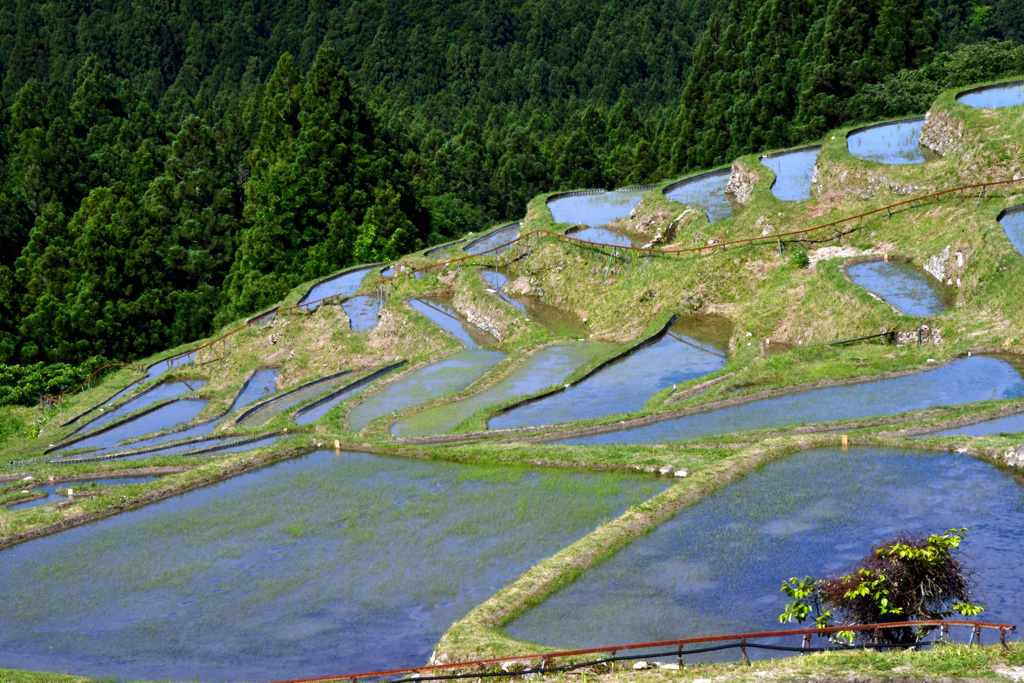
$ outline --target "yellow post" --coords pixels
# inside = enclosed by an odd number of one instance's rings
[[[884,262],[888,263],[888,253],[886,252],[884,252],[883,257]]]
[[[848,439],[848,435],[844,434],[842,436],[841,434],[841,439],[842,447],[844,452],[848,451],[848,447],[849,443]]]
[[[335,451],[336,455],[340,455],[340,440],[336,439],[334,441]]]

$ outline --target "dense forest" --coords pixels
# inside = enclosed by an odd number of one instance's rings
[[[555,189],[620,186],[654,181],[728,161],[739,154],[814,140],[830,128],[853,121],[921,113],[939,89],[1024,71],[1024,6],[1017,0],[613,0],[450,1],[304,0],[170,0],[160,3],[0,0],[0,363],[96,363],[102,358],[129,360],[200,337],[219,324],[272,303],[298,283],[354,263],[387,259],[520,214],[531,196]]]

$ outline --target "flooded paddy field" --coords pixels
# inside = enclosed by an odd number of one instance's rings
[[[316,310],[324,298],[335,297],[346,298],[357,292],[369,271],[377,268],[376,264],[353,269],[314,284],[297,303],[306,310]]]
[[[377,325],[379,313],[383,303],[382,299],[376,296],[364,295],[349,298],[342,303],[343,309],[350,320],[350,327],[352,331],[363,332],[371,330]]]
[[[118,405],[106,410],[101,407],[99,416],[83,425],[77,433],[88,433],[115,420],[120,419],[133,412],[138,411],[159,402],[179,397],[202,388],[207,383],[202,380],[191,380],[187,381],[163,382]]]
[[[496,270],[482,269],[480,275],[499,298],[523,313],[555,335],[580,338],[587,338],[590,333],[586,324],[577,316],[569,312],[547,304],[532,296],[510,296],[504,289],[508,283],[508,279],[504,273]]]
[[[628,216],[639,203],[644,193],[644,190],[619,190],[615,191],[557,197],[548,201],[547,205],[556,223],[577,224],[598,227]]]
[[[240,426],[257,426],[265,424],[282,412],[318,397],[337,390],[352,380],[351,371],[344,371],[339,373],[310,382],[253,407],[241,415],[237,421]]]
[[[499,250],[495,249],[514,240],[519,236],[521,229],[521,223],[517,222],[500,228],[470,242],[463,248],[465,252],[471,255],[476,255],[485,252],[496,254],[502,253],[509,247],[507,246]]]
[[[771,188],[773,195],[779,199],[786,201],[797,201],[810,198],[811,186],[820,146],[788,151],[760,157],[760,162],[775,172],[776,178]]]
[[[938,368],[899,377],[811,390],[759,400],[631,428],[560,441],[569,444],[636,444],[675,441],[748,430],[773,429],[814,423],[888,415],[929,408],[1024,396],[1024,381],[1016,369],[1006,361],[996,358],[975,356],[956,360]]]
[[[100,433],[89,435],[60,447],[52,449],[51,453],[59,453],[71,450],[92,449],[87,455],[95,455],[112,451],[119,442],[140,437],[188,423],[197,417],[206,406],[207,400],[186,398],[173,401],[121,424],[115,423]]]
[[[848,150],[855,156],[889,165],[921,164],[939,158],[938,154],[919,144],[924,119],[901,121],[856,129],[848,134],[847,141]]]
[[[697,321],[684,317],[679,319],[661,338],[605,367],[578,383],[554,394],[514,408],[489,420],[488,427],[494,429],[540,425],[594,418],[638,411],[655,394],[664,389],[721,369],[726,363],[724,348],[700,342],[686,333],[701,335],[701,326],[708,326],[712,340],[717,322],[708,322],[707,317],[702,317]],[[722,344],[722,336],[718,335],[717,343]],[[724,339],[727,346],[728,331]],[[731,328],[726,320],[724,327]]]
[[[938,315],[945,311],[948,307],[941,283],[925,272],[908,264],[891,260],[887,262],[882,260],[859,263],[849,266],[846,272],[853,282],[870,291],[905,315],[924,317]]]
[[[394,436],[404,438],[437,435],[451,430],[477,412],[522,396],[530,395],[563,380],[579,368],[610,349],[611,345],[598,342],[582,342],[577,344],[555,346],[542,349],[528,359],[506,379],[478,394],[455,402],[430,408],[412,415],[393,426],[391,431]]]
[[[957,102],[976,108],[1003,108],[1017,106],[1024,104],[1024,82],[1015,82],[1010,84],[997,85],[969,90],[957,96]]]
[[[446,627],[531,566],[664,487],[665,482],[626,476],[460,465],[384,458],[357,453],[318,452],[108,519],[0,551],[5,577],[0,587],[1,659],[7,667],[146,679],[242,681],[311,676],[334,671],[423,664]]]
[[[1002,226],[1009,240],[1020,254],[1024,255],[1024,205],[1018,205],[1001,212],[998,220]]]
[[[598,244],[622,247],[629,247],[634,243],[629,237],[612,231],[605,228],[595,227],[590,227],[581,229],[577,228],[568,229],[565,234],[573,238]]]
[[[970,529],[963,547],[979,587],[974,601],[987,607],[981,618],[998,623],[1022,623],[1024,608],[1019,598],[1024,572],[1018,553],[1024,542],[1024,490],[1021,483],[994,466],[959,454],[853,448],[848,453],[837,449],[808,451],[768,464],[680,512],[609,559],[584,571],[575,581],[506,626],[506,631],[518,639],[560,648],[578,648],[616,643],[758,631],[770,628],[788,600],[778,587],[788,578],[846,573],[873,545],[903,532],[925,535],[964,525]],[[722,652],[722,659],[738,660],[738,652]]]
[[[723,169],[685,179],[666,188],[664,192],[665,196],[681,204],[692,206],[704,211],[710,223],[714,223],[731,218],[737,206],[725,191],[730,175],[730,169]]]

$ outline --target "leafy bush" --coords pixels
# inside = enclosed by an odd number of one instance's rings
[[[57,394],[74,389],[82,383],[89,375],[88,365],[79,368],[62,362],[48,365],[40,362],[32,365],[0,365],[0,406],[11,405],[19,405],[30,406],[36,404],[42,395]]]
[[[941,535],[920,536],[902,535],[877,545],[861,560],[853,573],[819,580],[809,576],[802,581],[794,577],[780,589],[793,599],[779,618],[784,623],[795,620],[801,623],[813,615],[817,627],[834,626],[833,609],[847,625],[943,619],[957,613],[964,616],[976,616],[985,608],[968,602],[974,582],[954,552],[968,532],[966,528],[949,530]],[[881,630],[880,638],[886,642],[910,642],[929,629],[894,628]],[[853,640],[853,632],[841,632],[840,637]]]

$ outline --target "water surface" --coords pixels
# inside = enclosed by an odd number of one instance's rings
[[[565,234],[573,238],[589,242],[605,245],[611,245],[621,247],[628,247],[632,245],[631,238],[604,228],[587,228],[579,230],[569,230]]]
[[[1018,560],[1024,543],[1024,488],[992,465],[958,454],[851,448],[848,454],[837,449],[805,452],[773,462],[689,507],[604,562],[585,571],[578,579],[509,625],[506,630],[514,637],[563,649],[717,634],[779,629],[778,618],[787,600],[778,588],[788,577],[824,576],[848,572],[874,545],[905,531],[917,534],[941,533],[950,528],[965,526],[971,529],[962,548],[979,586],[974,602],[985,605],[984,621],[1020,624],[1024,615],[1020,594],[1024,584],[1024,564]],[[737,651],[726,651],[723,659],[740,659]],[[779,643],[796,648],[798,638]],[[967,638],[962,630],[953,637]]]
[[[958,102],[977,108],[1002,108],[1016,106],[1024,104],[1024,84],[1016,84],[1012,85],[994,86],[989,88],[957,97]]]
[[[406,363],[402,362],[381,369],[353,382],[339,391],[335,395],[324,398],[298,411],[295,419],[296,425],[303,425],[315,422],[321,418],[335,406],[348,399],[359,394],[374,383],[380,377],[391,372]]]
[[[449,431],[474,414],[486,408],[498,405],[522,396],[530,395],[564,380],[580,367],[613,348],[609,344],[584,342],[575,344],[555,346],[540,350],[507,378],[488,390],[456,402],[431,408],[414,414],[393,426],[390,432],[397,437],[405,438],[436,435]]]
[[[1008,238],[1020,254],[1024,255],[1024,208],[1006,212],[999,221],[1003,228]]]
[[[430,402],[444,396],[459,393],[482,376],[506,355],[497,351],[478,348],[469,348],[414,371],[385,387],[351,409],[346,417],[351,431],[359,431],[378,418],[396,411]]]
[[[847,273],[852,281],[877,295],[905,315],[924,317],[941,314],[946,308],[941,296],[941,284],[926,273],[908,264],[894,261],[871,261],[852,265],[847,269]]]
[[[130,413],[140,410],[161,401],[178,397],[201,388],[207,383],[202,380],[168,382],[162,383],[106,411],[83,427],[81,432],[90,431],[113,421],[124,417]]]
[[[806,391],[742,404],[632,428],[568,440],[559,443],[586,444],[627,444],[668,442],[756,429],[773,429],[808,424],[886,415],[989,400],[1024,397],[1024,380],[1008,362],[996,358],[973,356],[934,369],[900,377]]]
[[[508,284],[508,279],[503,272],[492,270],[483,269],[479,271],[485,281],[494,291],[497,296],[538,323],[554,335],[581,338],[587,338],[590,333],[588,326],[576,315],[545,303],[532,296],[513,297],[504,291],[504,287]]]
[[[498,341],[488,333],[465,320],[452,306],[449,300],[432,297],[424,297],[419,299],[410,299],[409,304],[413,309],[422,314],[461,342],[468,348],[474,348],[478,346],[490,346]]]
[[[359,289],[368,271],[377,267],[375,266],[366,266],[342,273],[330,279],[314,284],[300,300],[298,305],[308,310],[315,310],[325,298],[334,297],[346,298],[352,295]]]
[[[377,325],[379,312],[382,306],[382,300],[376,296],[370,295],[351,297],[343,302],[342,307],[349,318],[351,331],[371,331]]]
[[[922,435],[920,437],[941,436],[983,436],[1003,434],[1012,434],[1024,432],[1024,413],[1018,413],[990,420]]]
[[[790,201],[797,201],[809,198],[814,170],[821,147],[782,153],[772,156],[762,156],[759,161],[765,166],[772,169],[777,176],[771,189],[774,196],[781,200]]]
[[[87,437],[81,440],[53,450],[56,453],[68,450],[89,448],[100,449],[83,455],[92,456],[111,451],[117,443],[147,435],[189,422],[199,415],[207,403],[207,400],[191,399],[179,399],[144,415],[102,433]]]
[[[604,368],[581,382],[555,394],[518,407],[489,420],[487,428],[498,429],[540,425],[588,419],[638,411],[654,395],[664,389],[721,369],[726,361],[724,353],[685,335],[686,323],[681,321],[658,341],[639,350]]]
[[[315,380],[283,394],[279,397],[266,402],[246,413],[237,420],[237,424],[248,427],[262,425],[268,422],[279,414],[295,406],[336,390],[351,381],[350,371],[346,371],[319,380]]]
[[[937,154],[921,145],[919,141],[923,124],[923,120],[913,122],[900,122],[874,127],[848,136],[847,140],[849,153],[862,158],[891,165],[919,164],[938,158]]]
[[[0,586],[0,659],[7,667],[119,678],[224,681],[272,680],[425,664],[436,642],[449,625],[532,566],[663,487],[665,483],[621,476],[470,466],[385,458],[356,453],[317,452],[95,523],[0,551],[5,574]]]
[[[725,191],[729,181],[730,175],[729,168],[709,175],[702,175],[691,180],[685,180],[665,192],[666,197],[682,204],[699,208],[705,212],[710,223],[726,220],[733,216],[736,205]]]
[[[601,226],[629,215],[642,199],[644,190],[627,190],[585,195],[561,197],[548,201],[547,205],[556,223],[581,224],[592,226]]]
[[[232,412],[274,394],[276,390],[276,379],[280,372],[279,368],[258,369],[251,375],[234,400],[228,412]]]
[[[500,228],[468,244],[464,249],[468,254],[473,255],[479,254],[486,251],[494,254],[498,254],[502,253],[509,248],[508,246],[492,252],[490,250],[510,242],[519,236],[521,229],[521,223],[515,223],[501,228]]]

